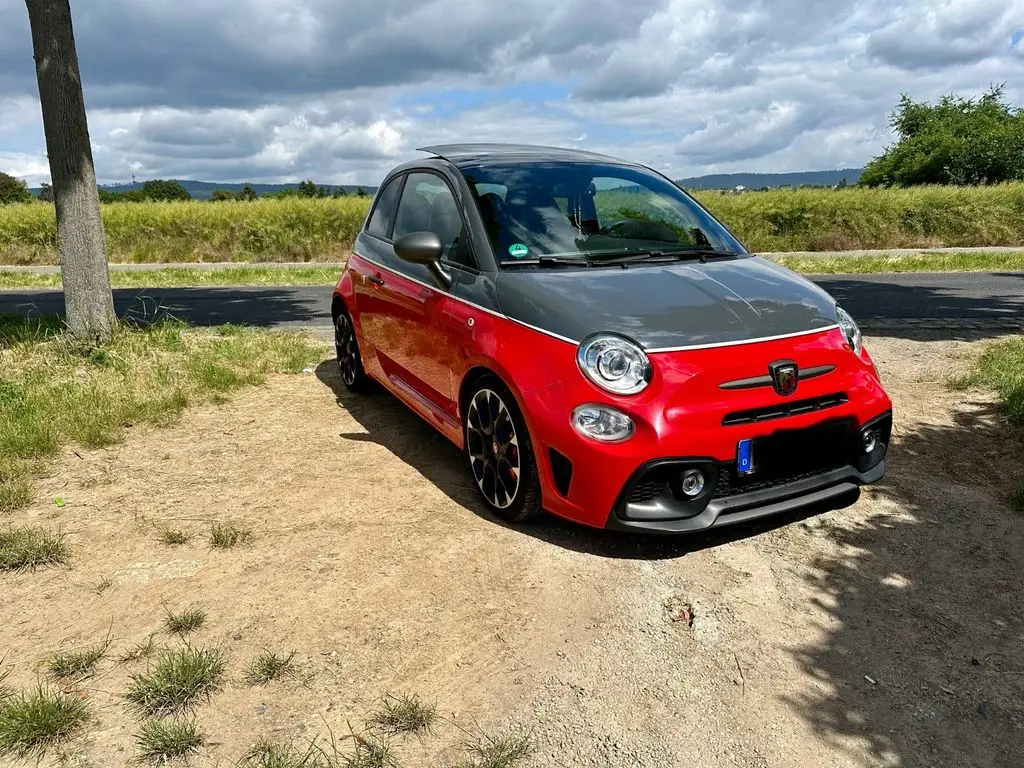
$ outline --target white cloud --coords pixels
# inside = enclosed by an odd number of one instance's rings
[[[394,163],[416,156],[415,147],[452,141],[507,141],[584,146],[671,170],[677,176],[736,170],[784,171],[861,165],[888,143],[887,114],[903,91],[925,100],[953,91],[973,96],[993,83],[1008,81],[1008,98],[1024,103],[1024,82],[1009,75],[1019,71],[1024,42],[1011,47],[1011,36],[1022,24],[1020,0],[859,0],[566,0],[553,6],[546,0],[493,5],[467,0],[258,0],[110,1],[74,6],[76,30],[99,178],[108,181],[156,177],[265,181],[313,178],[321,182],[374,184]],[[48,177],[25,9],[11,2],[0,8],[0,160],[4,168],[37,183]],[[536,85],[536,96],[509,98],[502,89],[528,85]]]

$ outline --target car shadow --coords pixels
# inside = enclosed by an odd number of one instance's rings
[[[463,456],[456,447],[382,387],[374,385],[368,393],[351,394],[343,385],[334,358],[321,362],[316,369],[316,377],[333,392],[337,402],[367,431],[341,434],[347,440],[378,443],[411,467],[455,502],[490,522],[565,549],[606,558],[649,560],[669,559],[765,533],[856,502],[859,493],[855,492],[830,503],[702,533],[674,536],[642,534],[597,529],[571,522],[550,514],[525,524],[509,525],[491,515],[479,498]]]

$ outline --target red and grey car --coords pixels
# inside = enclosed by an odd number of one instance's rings
[[[835,504],[882,477],[892,425],[891,404],[854,320],[823,290],[787,269],[749,253],[721,223],[675,183],[647,167],[592,153],[545,147],[469,144],[425,148],[428,156],[394,169],[383,181],[334,294],[332,310],[341,380],[353,391],[377,381],[461,449],[485,505],[500,519],[516,523],[549,512],[590,526],[665,533],[697,531],[811,505]]]

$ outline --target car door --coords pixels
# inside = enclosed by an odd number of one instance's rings
[[[373,299],[360,307],[360,314],[366,316],[369,304],[369,318],[363,327],[384,375],[395,389],[446,420],[453,419],[455,411],[449,369],[449,341],[447,320],[451,298],[435,281],[425,266],[405,262],[395,255],[392,242],[411,232],[430,231],[439,235],[448,253],[458,248],[462,227],[461,215],[451,190],[441,176],[427,171],[415,171],[407,174],[387,246],[386,269],[375,270],[367,277],[365,289]]]

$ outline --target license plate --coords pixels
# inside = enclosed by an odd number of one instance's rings
[[[739,441],[737,451],[737,470],[739,475],[748,475],[754,472],[753,455],[753,439],[746,439]]]

